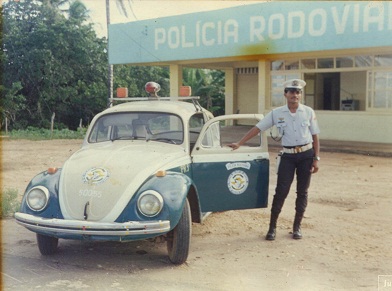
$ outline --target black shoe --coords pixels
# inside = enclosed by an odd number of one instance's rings
[[[266,236],[266,240],[271,240],[269,241],[275,240],[276,234],[276,229],[274,228],[270,228]]]
[[[293,239],[302,239],[302,234],[300,229],[296,229],[298,230],[294,230],[293,233]]]

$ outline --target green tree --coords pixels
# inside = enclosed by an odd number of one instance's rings
[[[7,117],[8,121],[12,122],[13,124],[16,120],[18,112],[25,109],[26,105],[25,104],[26,100],[24,96],[17,93],[21,91],[22,86],[20,82],[15,82],[9,90],[4,91],[4,95],[2,91],[2,96],[4,96],[4,98],[2,98],[2,116]],[[4,90],[4,87],[2,87],[2,90]]]
[[[77,126],[81,117],[87,124],[95,114],[107,106],[107,94],[109,85],[107,47],[107,40],[98,38],[88,20],[88,12],[81,2],[74,0],[34,0],[30,1],[11,1],[0,7],[1,16],[0,35],[2,46],[0,53],[3,75],[0,91],[2,102],[0,109],[3,127],[5,116],[11,121],[11,128],[24,128],[29,125],[48,128],[52,114],[56,113],[56,123],[74,130]],[[192,86],[193,94],[201,96],[201,104],[217,115],[224,114],[224,75],[221,71],[185,68],[184,73],[184,85]],[[117,65],[113,67],[115,72],[114,87],[128,87],[130,96],[147,96],[143,86],[149,81],[156,81],[162,86],[159,96],[169,96],[169,67],[153,67]],[[117,4],[126,1],[117,0]],[[127,1],[131,9],[130,0]]]
[[[27,124],[39,127],[47,127],[53,113],[56,113],[56,121],[73,129],[77,127],[81,118],[88,122],[94,114],[103,109],[106,105],[105,95],[107,78],[106,73],[107,56],[106,51],[106,39],[98,39],[91,24],[86,24],[87,11],[83,4],[77,1],[71,2],[66,14],[58,8],[68,1],[46,1],[17,2],[13,1],[3,5],[4,35],[3,47],[5,71],[4,85],[7,98],[16,81],[21,83],[21,89],[14,94],[24,96],[26,100],[25,108],[21,108],[15,115],[13,127],[22,127]]]
[[[162,88],[158,94],[160,96],[165,97],[169,96],[169,90],[170,92],[169,84],[170,86],[169,77],[169,71],[168,67],[156,67],[140,66],[118,65],[114,65],[114,88],[123,87],[128,88],[129,93],[129,97],[137,97],[148,96],[144,89],[145,84],[150,81],[158,82]]]
[[[200,104],[207,109],[214,113],[215,117],[216,116],[224,114],[225,109],[224,106],[224,88],[225,84],[224,71],[203,69],[187,68],[183,68],[183,77],[184,85],[191,86],[192,90],[192,95],[200,97]]]

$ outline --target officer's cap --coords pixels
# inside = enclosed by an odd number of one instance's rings
[[[284,88],[286,89],[293,88],[301,90],[306,86],[306,82],[300,79],[292,79],[283,83]]]

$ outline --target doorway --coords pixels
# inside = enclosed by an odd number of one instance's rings
[[[323,73],[325,74],[320,74],[318,75],[322,75],[323,91],[323,109],[326,110],[339,110],[340,108],[340,94],[339,90],[340,86],[340,73],[326,73],[328,74]]]
[[[312,107],[316,110],[340,110],[340,73],[313,73],[311,74],[305,74],[304,78],[307,83],[306,92],[306,96],[307,104]]]

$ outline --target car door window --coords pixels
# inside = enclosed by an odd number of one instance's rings
[[[203,137],[202,142],[202,146],[206,148],[219,148],[222,146],[220,133],[221,129],[219,120],[210,125],[208,129]]]
[[[200,134],[201,130],[203,127],[205,123],[204,115],[202,113],[198,113],[191,116],[191,118],[189,120],[189,134],[190,150],[192,150],[196,142],[196,141]]]
[[[210,124],[208,128],[205,132],[203,136],[201,144],[203,148],[221,148],[226,146],[231,143],[239,141],[246,133],[249,130],[253,127],[249,121],[245,124],[239,125],[232,120],[228,119],[229,120],[220,120]],[[262,139],[259,134],[248,141],[244,146],[247,147],[262,147]],[[256,124],[258,120],[254,119],[254,124]]]

